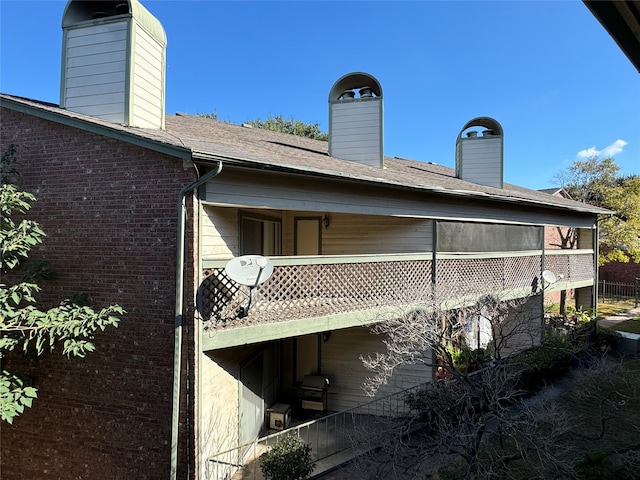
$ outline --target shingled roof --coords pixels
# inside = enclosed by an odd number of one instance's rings
[[[578,202],[558,196],[505,183],[503,188],[496,188],[473,183],[456,178],[455,169],[430,162],[384,156],[384,170],[332,157],[328,153],[328,143],[321,141],[213,120],[205,117],[180,114],[166,116],[166,126],[164,130],[143,129],[127,127],[62,109],[56,105],[4,94],[0,94],[0,106],[144,146],[183,158],[189,158],[196,162],[220,161],[237,166],[316,175],[350,181],[400,187],[431,193],[555,208],[593,214],[611,214],[609,210]]]

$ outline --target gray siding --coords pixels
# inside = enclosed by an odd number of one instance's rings
[[[577,309],[588,310],[594,308],[593,301],[593,292],[594,286],[579,288],[575,290],[575,303]]]
[[[333,102],[330,108],[330,152],[332,156],[343,159],[353,161],[375,167],[381,167],[382,161],[382,102],[378,97],[373,99]]]
[[[228,168],[206,186],[205,201],[211,204],[262,208],[266,207],[277,210],[301,210],[323,214],[327,212],[441,219],[489,221],[538,225],[561,225],[591,228],[594,220],[590,214],[564,213],[538,210],[529,206],[525,208],[512,203],[505,203],[500,207],[473,199],[446,197],[432,197],[416,192],[409,194],[388,188],[380,188],[370,185],[362,186],[325,179],[252,172],[249,176],[245,171]]]
[[[502,188],[503,184],[503,172],[502,137],[498,136],[486,137],[464,138],[459,141],[457,154],[458,170],[458,174],[461,179],[475,183],[498,188]]]
[[[366,377],[371,376],[371,372],[364,367],[360,356],[372,354],[377,351],[383,351],[384,346],[380,337],[372,333],[364,327],[333,331],[328,341],[322,345],[322,375],[327,376],[331,381],[329,392],[328,408],[333,411],[347,410],[374,399],[364,394],[363,385]],[[391,379],[389,384],[379,393],[377,397],[383,396],[431,381],[432,377],[432,368],[421,364],[417,364],[404,367],[398,370]]]
[[[63,97],[62,106],[72,111],[97,117],[105,120],[122,123],[125,121],[125,104],[127,48],[127,21],[118,22],[66,30],[66,46],[63,77]]]

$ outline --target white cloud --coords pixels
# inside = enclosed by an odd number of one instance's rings
[[[622,149],[629,143],[623,140],[619,139],[610,145],[606,147],[601,150],[597,150],[595,146],[582,150],[577,153],[577,157],[584,158],[589,158],[597,156],[603,158],[613,157],[624,150]]]
[[[603,157],[612,157],[621,152],[622,152],[623,148],[627,145],[626,141],[619,139],[612,144],[604,148],[601,153]]]
[[[599,156],[600,152],[593,146],[588,149],[582,150],[577,153],[577,156],[581,158],[588,158],[596,156]]]

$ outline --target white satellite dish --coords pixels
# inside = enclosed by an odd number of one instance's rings
[[[263,256],[255,255],[246,255],[234,258],[227,263],[225,267],[225,273],[234,281],[243,285],[254,287],[266,281],[272,275],[274,267],[271,261]]]
[[[554,273],[552,271],[548,270],[544,270],[542,273],[542,277],[547,284],[552,284],[557,283],[558,279]]]
[[[263,256],[255,255],[245,255],[230,260],[225,267],[225,272],[229,278],[238,283],[250,287],[248,304],[240,307],[238,311],[239,318],[243,318],[247,316],[253,299],[253,291],[255,287],[264,282],[273,274],[274,267],[271,261]]]

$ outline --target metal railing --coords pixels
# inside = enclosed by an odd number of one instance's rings
[[[392,420],[406,416],[410,411],[405,401],[406,395],[425,387],[428,382],[372,401],[347,410],[335,413],[297,425],[282,431],[257,439],[253,442],[216,454],[207,460],[206,480],[264,480],[258,460],[261,455],[287,435],[295,435],[311,446],[312,461],[316,462],[337,454],[355,446],[358,434],[371,428],[382,419]]]
[[[631,283],[611,282],[603,280],[598,283],[598,296],[602,301],[622,299],[634,299],[636,308],[638,306],[640,299],[640,278],[637,278],[635,283]]]

